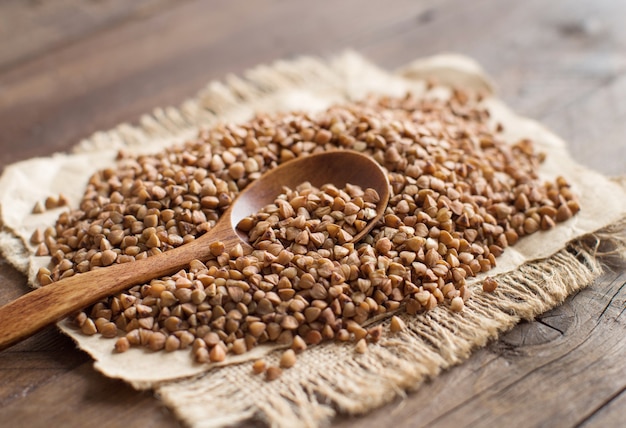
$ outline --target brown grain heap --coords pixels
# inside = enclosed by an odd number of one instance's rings
[[[354,104],[333,107],[316,115],[294,113],[259,117],[240,125],[222,125],[200,133],[198,139],[155,155],[134,157],[120,154],[118,166],[93,175],[79,208],[61,215],[56,226],[33,236],[53,255],[50,269],[41,269],[38,280],[43,284],[113,263],[126,263],[177,247],[209,230],[243,187],[277,164],[315,152],[343,148],[367,153],[387,169],[393,190],[384,218],[360,243],[349,243],[349,238],[367,218],[368,198],[376,198],[368,189],[290,189],[258,220],[242,224],[256,245],[252,251],[240,246],[205,262],[193,261],[189,268],[169,277],[157,279],[99,302],[73,318],[84,333],[118,338],[115,348],[119,353],[135,345],[156,350],[192,349],[197,362],[223,361],[227,353],[240,354],[265,341],[290,345],[296,352],[327,339],[358,342],[357,352],[366,352],[365,339],[376,341],[382,333],[380,328],[365,329],[362,324],[372,317],[404,308],[410,315],[444,304],[460,312],[471,293],[465,279],[490,270],[504,249],[526,235],[551,228],[580,210],[567,181],[561,177],[554,182],[540,182],[536,170],[543,157],[535,153],[531,142],[504,143],[479,100],[457,91],[447,100],[423,98],[373,98]],[[326,204],[301,205],[300,192],[316,193],[331,192]],[[332,216],[322,232],[311,225],[311,217]],[[266,221],[274,215],[290,224],[275,227]],[[333,217],[333,212],[342,212],[341,219]]]

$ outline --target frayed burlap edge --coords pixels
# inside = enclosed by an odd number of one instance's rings
[[[609,255],[623,254],[626,247],[626,218],[618,223],[573,242],[550,258],[525,264],[517,270],[497,277],[499,285],[495,293],[483,293],[479,284],[473,287],[474,295],[462,313],[454,313],[444,306],[417,316],[399,314],[408,327],[398,334],[389,334],[389,320],[380,321],[386,334],[378,343],[370,344],[367,354],[357,354],[352,343],[328,343],[309,349],[299,356],[297,366],[284,372],[279,382],[268,382],[252,373],[250,363],[221,368],[193,379],[162,385],[156,392],[186,425],[197,427],[210,427],[244,423],[255,420],[277,427],[313,427],[327,424],[335,415],[356,415],[363,414],[419,388],[422,382],[467,359],[473,350],[497,338],[499,334],[510,329],[522,320],[532,320],[538,315],[562,303],[567,296],[586,287],[603,273],[602,253]],[[267,364],[277,364],[280,351],[271,354],[266,358]]]

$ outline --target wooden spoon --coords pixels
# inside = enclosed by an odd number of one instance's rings
[[[283,186],[294,188],[306,180],[318,188],[327,182],[341,188],[347,183],[375,189],[381,198],[377,206],[377,214],[360,233],[353,238],[353,242],[360,240],[383,216],[389,197],[389,182],[386,174],[377,163],[367,156],[351,151],[338,150],[312,155],[287,162],[269,171],[259,179],[251,183],[242,191],[213,228],[196,240],[166,252],[137,261],[97,269],[60,280],[35,290],[0,308],[0,351],[30,336],[47,325],[51,324],[108,296],[153,279],[169,275],[187,267],[193,259],[205,261],[211,257],[210,243],[221,240],[228,251],[238,244],[247,244],[247,236],[235,228],[240,220],[269,204],[283,191]]]

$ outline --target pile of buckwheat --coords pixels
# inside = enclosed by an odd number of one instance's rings
[[[311,153],[339,148],[368,153],[387,170],[393,190],[383,219],[359,243],[348,242],[368,219],[377,196],[371,189],[301,186],[277,196],[276,203],[242,221],[240,228],[248,232],[253,250],[238,246],[226,254],[217,242],[212,248],[214,259],[192,262],[188,269],[114,295],[77,314],[73,319],[84,334],[118,338],[114,348],[121,353],[133,345],[168,351],[191,348],[197,362],[220,362],[228,353],[241,354],[262,343],[282,343],[297,352],[325,340],[356,341],[356,352],[365,352],[366,342],[379,339],[381,327],[363,328],[367,319],[403,308],[410,315],[442,305],[461,312],[471,293],[465,279],[490,270],[503,250],[523,236],[551,228],[580,210],[565,178],[543,184],[535,174],[542,157],[528,140],[506,145],[499,136],[502,127],[490,124],[488,112],[477,99],[457,90],[449,100],[383,97],[331,108],[319,114],[292,113],[258,117],[241,125],[223,125],[201,132],[197,139],[158,154],[135,157],[120,153],[117,168],[101,171],[92,176],[79,208],[61,214],[55,227],[33,234],[40,255],[51,254],[51,267],[39,271],[38,278],[42,285],[110,264],[131,262],[183,245],[209,230],[243,187],[277,164]],[[253,368],[272,379],[281,373],[277,366],[267,370],[260,361]],[[296,361],[293,352],[287,352],[281,365],[288,368]],[[396,316],[390,325],[395,332],[404,327]],[[498,284],[490,278],[484,290],[493,291]]]

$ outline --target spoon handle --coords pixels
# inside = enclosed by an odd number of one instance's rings
[[[113,265],[105,268],[100,268],[63,279],[30,292],[0,308],[0,351],[30,336],[46,326],[55,322],[108,296],[122,291],[138,284],[143,284],[153,279],[172,274],[188,266],[192,260],[197,259],[204,261],[210,257],[209,244],[216,240],[226,240],[227,250],[240,241],[225,229],[223,222],[219,222],[211,231],[195,240],[172,250],[134,262]]]

